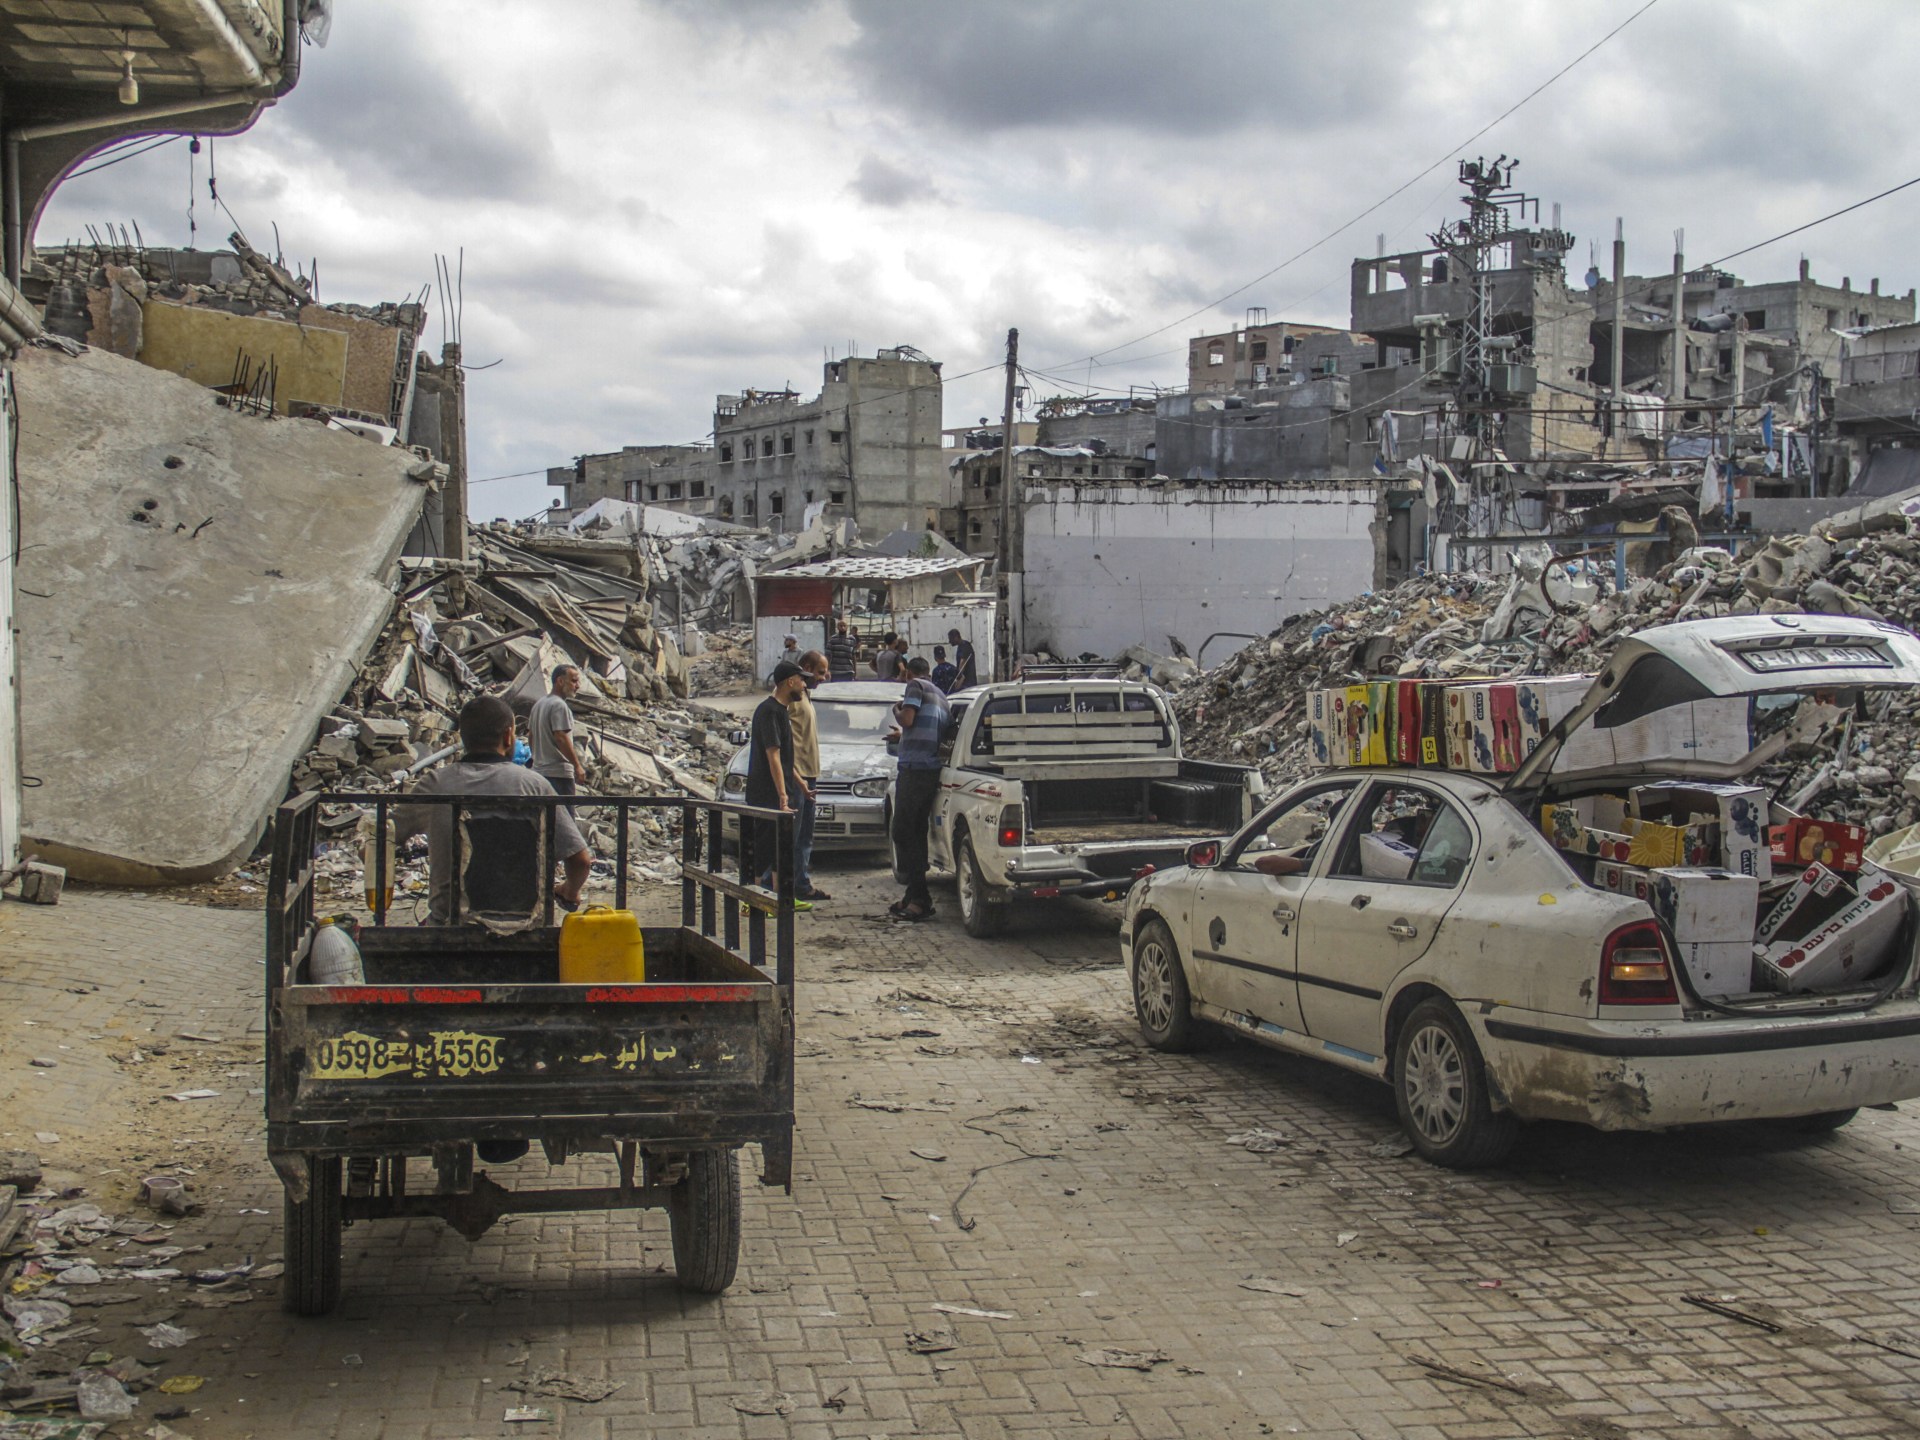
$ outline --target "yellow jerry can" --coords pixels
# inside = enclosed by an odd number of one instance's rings
[[[645,980],[644,940],[636,914],[603,906],[592,906],[566,916],[562,923],[559,944],[559,979],[562,984],[641,983]]]

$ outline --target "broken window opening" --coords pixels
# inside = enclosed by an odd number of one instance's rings
[[[839,444],[843,443],[845,436],[845,431],[828,430],[828,442],[831,444]]]
[[[770,515],[777,516],[784,514],[784,494],[779,491],[770,496],[769,511]]]
[[[812,446],[815,442],[815,433],[813,429],[808,429],[804,431],[804,441],[808,446]]]
[[[690,498],[705,498],[706,489],[704,481],[694,480],[689,483],[688,489]]]
[[[761,453],[763,457],[770,457],[774,454],[773,445],[773,440],[771,436],[767,436],[762,439],[761,444]]]
[[[1254,361],[1262,361],[1267,358],[1268,350],[1268,342],[1264,340],[1252,342],[1250,349],[1250,359]]]
[[[719,448],[719,458],[722,463],[731,463],[734,457],[734,450],[731,443],[722,443]]]
[[[837,505],[844,504],[845,492],[840,490],[831,490],[829,493],[829,503]]]
[[[786,433],[781,438],[781,452],[784,454],[790,454],[794,453],[794,439],[792,433]]]
[[[742,514],[748,517],[753,517],[756,513],[756,496],[749,495],[742,498],[741,509]]]

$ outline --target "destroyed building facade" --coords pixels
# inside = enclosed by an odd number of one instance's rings
[[[39,219],[57,186],[85,160],[118,142],[153,134],[238,134],[299,82],[304,20],[313,21],[312,6],[293,0],[230,5],[195,0],[151,0],[148,4],[111,7],[72,5],[34,7],[0,30],[0,71],[4,71],[7,143],[0,155],[0,201],[4,206],[4,245],[0,258],[0,381],[9,403],[0,408],[0,484],[9,492],[0,501],[0,786],[0,876],[11,872],[22,855],[22,649],[16,639],[17,557],[32,543],[22,534],[24,481],[14,465],[19,439],[11,358],[20,345],[40,334],[40,316],[18,289]]]
[[[853,356],[824,362],[820,392],[808,400],[792,389],[743,391],[716,397],[711,445],[641,446],[577,458],[572,466],[550,468],[547,482],[564,492],[553,519],[562,520],[603,498],[681,509],[732,523],[790,532],[804,528],[808,507],[821,506],[834,516],[854,519],[868,537],[926,526],[939,507],[944,474],[941,364],[907,345],[880,350],[874,357]]]

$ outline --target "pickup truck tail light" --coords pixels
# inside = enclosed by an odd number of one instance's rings
[[[1673,963],[1658,925],[1651,921],[1638,921],[1619,927],[1606,938],[1601,959],[1598,1001],[1602,1005],[1678,1004]]]
[[[1020,846],[1024,842],[1025,834],[1023,807],[1016,805],[1008,805],[1003,808],[999,818],[998,829],[998,842],[1001,847],[1011,848]]]

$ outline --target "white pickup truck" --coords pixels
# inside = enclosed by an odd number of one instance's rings
[[[1161,691],[1149,685],[1108,679],[1016,681],[980,687],[953,696],[952,737],[931,822],[930,851],[933,866],[955,874],[962,921],[968,933],[981,938],[999,932],[1015,899],[1085,896],[1120,899],[1144,873],[1183,863],[1190,844],[1234,832],[1250,817],[1265,787],[1257,769],[1185,759],[1177,723]]]

